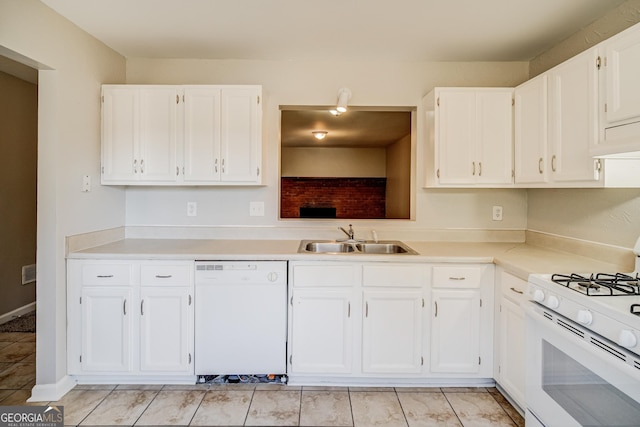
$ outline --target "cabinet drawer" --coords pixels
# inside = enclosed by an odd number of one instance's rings
[[[525,296],[527,286],[527,282],[515,276],[505,272],[502,272],[500,276],[501,286],[501,293],[505,298],[509,299],[518,304],[526,299]]]
[[[380,264],[376,265],[363,265],[363,286],[390,287],[399,286],[406,287],[420,287],[424,285],[425,281],[425,267],[422,265],[400,264]]]
[[[485,268],[484,266],[433,266],[433,282],[432,286],[435,288],[479,288],[482,279],[482,275]]]
[[[142,265],[140,270],[141,276],[141,285],[144,286],[181,285],[186,286],[191,284],[192,280],[191,280],[193,268],[194,268],[192,264],[154,264],[150,265]]]
[[[82,285],[86,286],[105,285],[114,285],[127,286],[131,284],[132,280],[132,264],[126,263],[103,263],[98,264],[86,264],[82,266]]]
[[[359,266],[351,264],[327,263],[313,265],[293,265],[291,270],[293,283],[294,287],[315,286],[352,286],[358,283],[358,278]]]

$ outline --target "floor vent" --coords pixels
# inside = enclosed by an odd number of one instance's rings
[[[36,280],[36,264],[30,264],[32,265],[27,265],[22,267],[22,285],[24,285],[35,282]]]

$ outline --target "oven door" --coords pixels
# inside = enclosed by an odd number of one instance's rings
[[[597,336],[595,342],[587,330],[530,301],[526,304],[527,346],[526,398],[527,410],[546,427],[595,426],[640,426],[640,363],[629,354],[617,353],[610,349],[621,350],[616,345]]]

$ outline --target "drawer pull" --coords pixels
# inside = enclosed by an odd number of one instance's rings
[[[437,317],[438,313],[438,308],[437,301],[434,301],[435,307],[435,311],[434,316]]]
[[[124,299],[123,306],[123,314],[125,315],[127,314],[126,307],[127,301],[128,300]]]
[[[516,289],[513,287],[511,287],[510,290],[514,292],[519,294],[523,294],[525,292]]]
[[[144,315],[144,300],[141,300],[141,305],[140,307],[141,315]]]
[[[449,280],[453,280],[458,281],[466,280],[466,277],[449,277]]]
[[[115,276],[111,275],[97,275],[97,278],[112,278]]]
[[[171,278],[173,276],[171,275],[155,275],[156,278],[163,279]]]

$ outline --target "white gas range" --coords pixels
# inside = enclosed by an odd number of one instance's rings
[[[526,304],[527,323],[526,426],[640,426],[640,237],[634,249],[636,256],[635,272],[620,273],[530,274],[527,292],[530,303]]]

